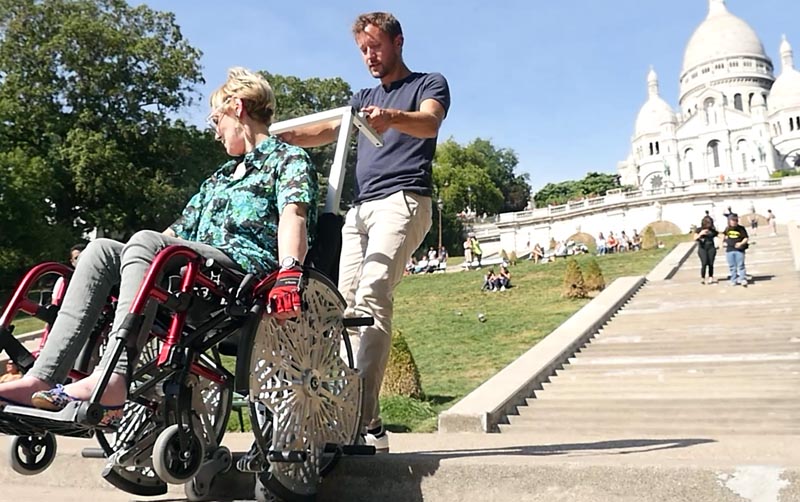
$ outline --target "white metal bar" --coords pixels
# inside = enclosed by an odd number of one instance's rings
[[[318,124],[330,121],[342,117],[347,112],[352,113],[352,107],[348,106],[338,108],[324,111],[301,117],[290,119],[272,124],[270,128],[270,133],[276,135],[291,130],[299,128]]]
[[[382,137],[369,125],[364,116],[362,112],[357,113],[359,114],[354,114],[354,124],[360,131],[363,134],[370,140],[375,147],[379,148],[383,146]]]
[[[354,125],[376,147],[383,147],[382,137],[372,128],[361,114],[356,114],[351,106],[345,106],[275,123],[270,126],[270,133],[276,135],[293,130],[339,119],[340,121],[336,144],[336,148],[328,179],[328,188],[326,197],[325,212],[338,214],[345,175],[345,169],[348,155],[350,135]]]
[[[345,170],[349,147],[349,140],[355,114],[354,115],[352,107],[347,107],[342,112],[333,163],[332,163],[328,179],[328,185],[324,212],[328,213],[339,214],[341,197],[345,175]]]

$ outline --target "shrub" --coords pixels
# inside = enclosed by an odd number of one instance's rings
[[[555,239],[551,237],[549,244],[549,250],[555,250],[557,246],[557,243]]]
[[[587,295],[582,272],[578,263],[574,258],[570,258],[567,263],[563,285],[562,298],[572,298],[570,299],[585,298]]]
[[[509,256],[509,261],[510,265],[516,265],[518,259],[517,255],[515,251],[512,251]]]
[[[404,337],[400,331],[396,331],[392,337],[392,346],[388,361],[380,394],[381,397],[402,396],[417,399],[423,399],[424,395],[422,390],[419,371],[412,354]]]
[[[642,249],[644,250],[655,249],[657,246],[657,240],[655,232],[652,227],[648,226],[644,231],[642,237]]]
[[[506,253],[505,249],[501,249],[500,256],[500,257],[502,260],[507,262],[509,259],[507,252]]]
[[[587,291],[602,291],[606,286],[605,280],[600,267],[596,259],[591,258],[585,266],[585,273],[583,274],[585,287]]]

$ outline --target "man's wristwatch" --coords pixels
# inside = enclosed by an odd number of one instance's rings
[[[291,269],[297,267],[301,265],[300,261],[296,258],[292,256],[286,256],[281,260],[280,265],[281,270],[286,270]]]

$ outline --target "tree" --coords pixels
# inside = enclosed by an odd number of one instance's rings
[[[416,363],[404,336],[401,331],[395,331],[392,337],[392,345],[380,393],[380,397],[401,396],[419,399],[424,399],[419,371]]]
[[[577,261],[573,258],[568,258],[563,284],[562,297],[573,299],[585,298],[587,294],[581,269]]]
[[[543,207],[551,204],[556,205],[563,204],[571,200],[580,199],[586,197],[593,197],[602,196],[606,194],[608,190],[620,188],[619,176],[606,173],[589,172],[582,180],[572,181],[567,181],[556,183],[549,183],[533,196],[537,207]]]
[[[642,237],[642,250],[649,250],[657,248],[657,237],[655,232],[652,226],[647,226],[643,232]]]
[[[184,39],[172,13],[157,12],[145,6],[132,7],[122,0],[0,0],[0,150],[5,171],[0,186],[1,281],[18,274],[20,269],[42,259],[59,259],[85,231],[95,227],[122,237],[142,228],[162,228],[172,221],[202,180],[224,155],[210,135],[169,117],[194,101],[196,85],[202,82],[198,60],[201,53]]]
[[[434,167],[434,183],[446,192],[456,192],[448,196],[452,203],[462,204],[455,211],[460,211],[469,206],[478,213],[486,212],[492,214],[497,212],[522,210],[526,207],[530,194],[530,187],[527,181],[527,175],[516,175],[514,171],[518,163],[516,155],[511,149],[497,149],[490,141],[479,138],[474,140],[466,146],[462,146],[451,138],[438,146]],[[442,173],[437,176],[436,171],[440,169]],[[450,190],[454,185],[458,190]]]
[[[587,291],[602,291],[606,286],[604,277],[597,261],[595,258],[590,258],[587,263],[583,275],[585,287]]]

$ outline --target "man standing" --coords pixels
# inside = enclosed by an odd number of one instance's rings
[[[726,256],[730,271],[730,275],[729,279],[732,286],[740,285],[747,288],[748,283],[746,275],[745,258],[745,252],[748,247],[749,236],[745,228],[739,224],[738,215],[731,213],[728,217],[728,225],[723,233],[726,250]]]
[[[381,421],[378,397],[391,346],[391,326],[393,311],[393,292],[402,277],[407,260],[420,245],[431,226],[432,165],[439,129],[451,104],[448,83],[441,74],[412,72],[405,64],[402,53],[404,38],[399,21],[390,13],[374,12],[358,16],[353,26],[353,35],[370,74],[381,81],[379,86],[358,91],[351,99],[351,106],[364,113],[369,124],[383,136],[384,147],[378,149],[359,135],[354,206],[348,211],[342,232],[343,242],[339,273],[339,289],[347,301],[348,315],[373,316],[375,324],[352,334],[357,351],[356,366],[360,371],[364,382],[363,424],[366,428],[366,441],[380,452],[389,452],[389,442]],[[336,140],[337,127],[329,124],[295,130],[281,136],[284,141],[305,147],[319,146]]]

